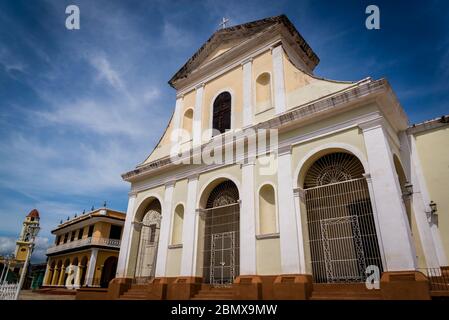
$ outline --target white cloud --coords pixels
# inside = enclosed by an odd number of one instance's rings
[[[6,237],[0,236],[0,255],[5,255],[14,253],[16,242],[15,244],[16,239],[11,237]]]
[[[109,61],[105,56],[100,54],[96,54],[89,57],[89,61],[91,65],[95,68],[98,73],[98,79],[102,79],[107,81],[111,86],[117,90],[121,91],[125,91],[126,89],[122,80],[120,76],[117,71],[113,69]]]
[[[49,239],[46,237],[36,237],[35,243],[35,247],[30,260],[34,263],[39,262],[44,262],[46,259],[46,254],[45,256],[46,251],[49,246]],[[16,244],[16,238],[10,237],[6,237],[0,236],[0,255],[4,256],[5,255],[13,254],[15,252]]]

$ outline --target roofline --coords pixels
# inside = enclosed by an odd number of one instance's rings
[[[99,217],[106,218],[110,218],[116,220],[123,220],[123,222],[126,218],[126,213],[119,211],[106,208],[100,208],[93,211],[89,212],[88,212],[77,217],[64,222],[63,223],[58,225],[56,228],[51,230],[51,233],[53,233],[60,230],[78,223],[88,219],[91,218]],[[124,216],[120,218],[116,217],[113,217],[107,214],[108,215],[101,215],[98,213],[102,210],[107,210],[105,211],[109,212],[117,213]]]
[[[170,86],[177,90],[175,83],[182,75],[188,68],[200,55],[205,49],[210,42],[216,37],[221,34],[234,31],[240,29],[250,27],[251,25],[271,22],[276,23],[281,23],[285,26],[292,36],[296,38],[296,42],[301,48],[313,64],[313,68],[318,64],[320,60],[319,58],[286,15],[282,13],[282,15],[266,18],[249,22],[219,30],[215,31],[209,38],[189,59],[172,77],[168,82]]]
[[[428,120],[415,124],[411,125],[407,130],[407,134],[414,134],[423,132],[446,126],[449,126],[449,114],[447,114],[440,117]]]

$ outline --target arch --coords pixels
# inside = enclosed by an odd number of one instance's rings
[[[213,100],[211,112],[211,127],[213,130],[212,135],[214,135],[216,130],[221,134],[225,133],[225,131],[232,128],[233,101],[233,97],[230,91],[221,91]]]
[[[207,181],[203,185],[200,190],[199,195],[197,202],[196,207],[201,209],[205,209],[207,204],[207,200],[208,196],[213,188],[214,188],[220,183],[224,181],[228,180],[232,181],[237,188],[239,192],[240,195],[241,192],[240,183],[237,178],[229,174],[225,173],[221,173],[211,178]]]
[[[307,225],[308,247],[312,269],[312,274],[315,282],[364,282],[366,278],[366,267],[370,265],[377,265],[382,272],[382,260],[368,184],[365,177],[365,169],[358,157],[350,152],[335,147],[331,149],[323,149],[312,155],[305,157],[298,174],[297,184],[305,189],[305,193],[300,200],[305,208]]]
[[[259,234],[271,234],[276,233],[278,229],[277,214],[277,199],[275,190],[273,185],[269,183],[261,185],[258,191],[258,227]]]
[[[45,280],[45,284],[48,285],[52,285],[53,276],[55,271],[56,263],[56,261],[54,260],[52,260],[48,267],[49,267],[49,270],[47,278]]]
[[[239,207],[239,191],[237,186],[233,181],[223,178],[216,178],[203,188],[200,199],[201,208],[198,228],[199,232],[197,256],[197,265],[202,266],[202,270],[203,280],[214,285],[225,285],[233,283],[234,279],[239,275],[239,237],[240,229],[239,216],[240,212]]]
[[[182,129],[189,133],[191,137],[192,133],[193,117],[193,108],[188,108],[184,113],[182,121]]]
[[[225,87],[217,91],[213,97],[210,101],[209,110],[209,128],[211,129],[211,133],[210,138],[213,138],[213,131],[212,133],[213,125],[213,109],[214,103],[217,97],[221,94],[225,92],[228,92],[231,96],[231,129],[235,127],[235,94],[233,89],[229,87]]]
[[[100,280],[100,286],[103,288],[107,288],[111,280],[114,279],[116,272],[118,260],[119,259],[115,256],[109,256],[105,261],[103,265],[103,267]]]
[[[135,213],[135,218],[133,222],[133,227],[131,243],[132,243],[130,252],[128,269],[130,274],[140,280],[138,281],[147,281],[154,276],[157,253],[157,249],[159,238],[160,222],[162,214],[161,201],[154,196],[150,196],[142,201]]]
[[[268,72],[263,72],[257,76],[256,81],[256,112],[261,112],[268,109],[272,107],[272,87],[271,74]]]
[[[67,258],[66,259],[64,262],[62,272],[62,278],[61,276],[62,282],[59,284],[64,286],[66,285],[68,276],[70,271],[68,268],[70,265],[70,260],[71,259]]]
[[[173,224],[172,231],[171,244],[175,245],[176,244],[181,244],[182,242],[182,232],[184,217],[184,208],[183,204],[178,204],[175,208],[173,218]]]
[[[83,256],[81,259],[81,263],[80,270],[81,274],[80,275],[80,285],[83,286],[84,286],[86,282],[87,266],[88,260],[87,256]]]
[[[51,285],[59,285],[59,280],[61,272],[62,266],[62,260],[58,260],[53,276],[52,280],[51,281]]]
[[[357,148],[352,145],[345,143],[328,143],[319,146],[313,149],[304,155],[299,162],[295,169],[294,176],[298,178],[294,179],[294,188],[302,187],[302,181],[304,176],[304,172],[312,165],[313,161],[319,158],[320,156],[337,151],[350,153],[357,157],[361,163],[364,169],[365,173],[369,173],[369,167],[366,158],[362,152]]]

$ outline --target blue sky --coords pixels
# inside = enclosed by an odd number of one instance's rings
[[[449,113],[449,3],[445,0],[421,2],[399,1],[272,1],[181,1],[91,0],[87,1],[41,0],[0,0],[0,254],[12,252],[24,216],[34,207],[40,211],[42,228],[33,260],[43,261],[45,248],[54,240],[49,231],[61,220],[94,206],[99,207],[105,199],[111,208],[126,211],[128,184],[122,181],[120,175],[142,161],[151,151],[164,129],[174,107],[175,93],[166,82],[216,29],[222,16],[230,17],[232,25],[285,13],[321,59],[315,74],[328,78],[342,80],[358,80],[368,76],[375,78],[386,77],[391,83],[412,123]],[[81,30],[70,31],[65,28],[65,7],[70,4],[78,5],[81,12]],[[381,29],[368,31],[365,27],[365,9],[368,4],[378,4],[381,15]]]

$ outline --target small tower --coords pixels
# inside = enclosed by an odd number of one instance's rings
[[[25,261],[28,253],[30,243],[32,239],[30,234],[26,232],[28,226],[31,225],[39,226],[39,219],[40,221],[39,212],[34,208],[25,218],[19,238],[16,242],[16,246],[15,257],[17,261]]]

